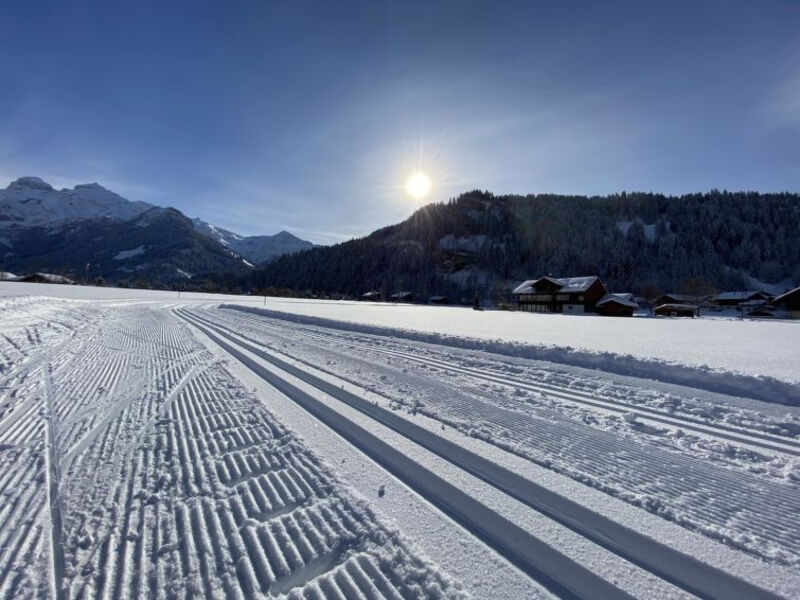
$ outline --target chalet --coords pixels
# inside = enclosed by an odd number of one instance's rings
[[[19,277],[13,273],[4,271],[0,271],[0,281],[18,281]]]
[[[59,275],[47,273],[37,272],[32,274],[26,275],[18,278],[17,281],[21,282],[44,283],[67,284],[73,284],[74,282],[69,278]]]
[[[538,279],[525,281],[512,291],[512,301],[517,304],[518,310],[529,312],[578,314],[576,313],[594,312],[597,302],[608,294],[608,290],[601,280],[595,276],[556,278],[547,276]]]
[[[429,298],[429,303],[437,305],[448,305],[452,303],[449,297],[444,295],[434,295]]]
[[[371,290],[361,295],[361,299],[365,301],[379,301],[382,299],[382,295],[380,291],[375,290]]]
[[[677,317],[691,317],[693,318],[698,315],[698,307],[693,304],[666,303],[656,306],[653,310],[654,314],[658,316]]]
[[[654,301],[654,306],[657,306],[665,304],[696,304],[697,302],[696,298],[687,295],[674,293],[665,293]]]
[[[595,309],[598,314],[606,316],[625,316],[630,317],[640,307],[631,293],[616,293],[614,294],[608,294],[599,300],[595,305]]]
[[[800,286],[773,299],[772,302],[773,306],[786,308],[791,318],[800,318]]]
[[[389,299],[394,302],[413,302],[416,298],[415,294],[410,291],[400,291],[390,295]]]
[[[719,306],[737,306],[743,303],[757,301],[764,302],[768,302],[770,298],[765,294],[759,291],[752,290],[748,291],[730,291],[717,294],[713,299],[714,303]]]

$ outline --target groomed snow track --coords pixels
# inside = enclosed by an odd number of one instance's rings
[[[343,380],[388,400],[390,408],[416,412],[517,455],[534,464],[594,488],[689,531],[695,532],[773,564],[800,570],[800,527],[794,515],[800,513],[800,464],[793,452],[799,431],[790,414],[770,417],[760,411],[736,409],[732,398],[721,398],[715,403],[693,399],[693,390],[650,394],[649,382],[613,383],[603,375],[565,372],[542,363],[508,362],[490,353],[467,353],[444,346],[337,330],[330,324],[326,327],[302,325],[249,310],[206,310],[202,314],[242,336],[296,362],[298,366]],[[673,409],[658,411],[674,423],[666,428],[646,416],[647,403]],[[767,434],[769,449],[760,444],[767,429],[784,431],[783,435]],[[692,411],[707,415],[699,428]],[[588,402],[571,399],[588,395],[580,389],[593,390]],[[730,417],[735,433],[721,420]]]
[[[559,595],[569,597],[626,597],[623,591],[596,577],[553,547],[547,546],[451,485],[423,466],[409,459],[292,383],[284,376],[254,360],[255,356],[282,371],[357,410],[529,507],[627,561],[690,593],[703,598],[742,599],[777,598],[775,594],[735,575],[713,567],[620,524],[441,437],[363,398],[291,364],[260,346],[243,339],[234,332],[195,313],[177,309],[178,314],[257,374],[360,449],[371,458],[528,574]]]
[[[0,598],[83,598],[100,599],[193,598],[323,600],[350,598],[361,600],[423,599],[429,592],[448,600],[462,597],[455,583],[408,547],[397,531],[384,527],[366,504],[338,482],[328,467],[228,372],[177,318],[163,308],[122,308],[113,320],[81,329],[67,348],[58,342],[42,349],[34,338],[11,359],[0,404]]]
[[[559,399],[619,414],[632,414],[641,419],[668,426],[674,426],[723,439],[800,457],[800,440],[768,433],[749,430],[720,423],[707,422],[687,415],[675,416],[665,411],[626,402],[616,399],[565,388],[543,382],[526,381],[509,375],[499,375],[484,369],[465,367],[428,356],[420,357],[411,353],[348,342],[351,348],[368,353],[375,353],[442,369],[457,375],[464,375],[503,385],[546,394]],[[293,335],[301,335],[306,338],[320,340],[329,340],[328,336],[305,331],[299,332],[295,331]],[[245,318],[252,319],[253,309],[240,307],[230,307]]]

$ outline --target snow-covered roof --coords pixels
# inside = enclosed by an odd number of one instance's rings
[[[765,296],[762,292],[755,290],[748,290],[744,291],[730,291],[718,293],[715,300],[730,301],[745,299],[749,298],[753,296],[760,295]]]
[[[786,300],[790,296],[795,294],[800,293],[800,287],[797,287],[780,295],[773,299],[773,304],[778,304]]]
[[[0,271],[0,281],[5,281],[14,280],[18,279],[18,276],[10,272]]]
[[[611,303],[615,303],[636,309],[638,309],[639,305],[635,300],[633,295],[629,293],[615,293],[613,294],[607,294],[597,302],[597,306],[604,304]]]
[[[659,298],[663,298],[665,297],[674,299],[678,301],[685,301],[694,300],[694,298],[690,296],[685,294],[671,293],[665,293]]]
[[[32,274],[20,277],[18,279],[24,281],[28,279],[32,279],[37,277],[45,280],[51,283],[59,283],[70,284],[74,282],[70,279],[61,275],[39,272],[37,272]]]
[[[556,278],[547,276],[538,279],[525,281],[514,289],[512,293],[517,294],[528,293],[532,291],[536,283],[542,280],[546,280],[560,286],[559,293],[581,293],[587,290],[598,280],[598,276],[567,277],[569,278]]]
[[[696,311],[698,307],[694,304],[672,303],[665,303],[655,307],[655,310],[664,309],[674,309],[689,310]]]

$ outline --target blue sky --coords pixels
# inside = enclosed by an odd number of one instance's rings
[[[274,233],[284,228],[313,242],[328,243],[364,234],[408,216],[418,205],[404,191],[405,180],[419,167],[433,180],[431,200],[443,200],[473,188],[516,193],[542,192],[596,194],[636,190],[682,193],[715,188],[800,191],[800,3],[794,2],[548,2],[305,2],[71,2],[4,2],[0,60],[0,186],[22,175],[39,175],[58,187],[96,181],[131,199],[175,206],[186,213],[246,234]]]

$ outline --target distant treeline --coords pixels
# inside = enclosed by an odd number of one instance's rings
[[[800,281],[800,194],[736,192],[714,191],[677,197],[646,193],[624,193],[601,197],[545,195],[497,196],[481,191],[470,192],[448,202],[428,205],[400,224],[383,228],[364,238],[284,256],[247,274],[211,274],[204,283],[221,289],[259,292],[280,289],[298,294],[359,296],[370,289],[380,291],[385,297],[399,290],[409,290],[424,298],[434,294],[472,297],[476,291],[486,298],[500,302],[513,282],[548,274],[556,276],[600,275],[614,291],[679,291],[683,288],[738,289],[749,287],[746,274],[765,282]]]

